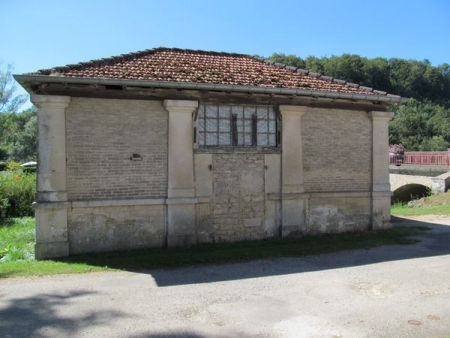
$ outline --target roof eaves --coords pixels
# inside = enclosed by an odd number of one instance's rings
[[[28,88],[27,84],[31,82],[44,83],[84,84],[89,85],[111,85],[134,86],[153,88],[167,88],[197,90],[208,90],[230,92],[274,94],[290,95],[342,99],[361,100],[375,102],[405,103],[408,99],[395,95],[388,94],[386,95],[368,95],[364,94],[326,91],[311,90],[296,88],[283,88],[263,87],[240,85],[208,84],[185,82],[151,81],[145,80],[109,79],[91,78],[84,78],[38,75],[14,75],[14,77],[23,87]]]

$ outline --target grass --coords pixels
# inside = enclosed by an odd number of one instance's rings
[[[22,260],[29,260],[34,258],[35,223],[34,217],[26,217],[22,218],[16,218],[0,219],[0,257],[3,262]]]
[[[450,192],[447,192],[422,198],[413,202],[411,207],[405,204],[396,204],[391,207],[391,214],[394,216],[409,216],[432,215],[450,215]]]
[[[36,261],[33,257],[34,243],[34,219],[30,218],[6,220],[0,224],[0,248],[10,248],[4,252],[0,262],[0,278],[36,275],[65,274],[117,270],[136,271],[154,268],[169,268],[208,264],[217,264],[247,261],[259,259],[270,259],[286,257],[298,257],[338,252],[338,251],[359,249],[391,244],[410,244],[418,241],[409,237],[418,235],[429,229],[424,227],[400,227],[382,231],[372,232],[364,232],[297,238],[264,240],[260,241],[225,244],[203,245],[188,248],[139,250],[85,255],[76,255],[65,259]]]

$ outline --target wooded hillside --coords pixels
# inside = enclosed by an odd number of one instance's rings
[[[405,105],[393,106],[389,109],[395,113],[395,117],[390,124],[390,143],[401,143],[405,146],[407,151],[420,150],[427,151],[436,150],[446,150],[450,145],[450,65],[446,64],[432,66],[428,60],[420,61],[395,58],[389,59],[379,57],[370,59],[356,55],[348,54],[337,56],[319,58],[311,56],[303,59],[294,55],[288,55],[280,53],[275,53],[268,58],[273,61],[305,69],[322,74],[384,91],[412,99]]]

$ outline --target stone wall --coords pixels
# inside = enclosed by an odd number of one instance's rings
[[[349,193],[338,193],[324,194],[318,193],[312,194],[309,200],[309,206],[308,210],[309,216],[307,234],[336,233],[364,230],[368,230],[370,226],[370,198],[369,193]]]
[[[162,247],[165,242],[165,224],[164,199],[160,200],[138,200],[115,202],[102,201],[94,202],[73,202],[68,214],[69,251],[74,254],[83,253],[108,251],[154,247]]]
[[[212,175],[213,185],[212,212],[212,224],[214,235],[214,241],[232,241],[263,238],[264,234],[265,209],[264,176],[264,155],[255,153],[238,154],[236,153],[228,153],[224,154],[214,154],[212,157],[212,165],[213,171]]]
[[[372,139],[371,122],[366,112],[335,110],[315,109],[302,116],[303,154],[304,178],[305,192],[369,191],[371,186],[371,169]]]
[[[67,173],[67,183],[68,199],[73,201],[80,200],[113,199],[165,197],[167,193],[167,114],[160,101],[151,101],[72,98],[70,105],[66,110]],[[138,154],[142,157],[142,161],[131,161],[130,157],[134,154]]]

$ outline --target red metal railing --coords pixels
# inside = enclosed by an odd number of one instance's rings
[[[450,150],[446,152],[405,152],[403,156],[396,155],[390,154],[390,164],[398,164],[396,165],[405,164],[423,166],[429,165],[444,166],[450,166]]]

